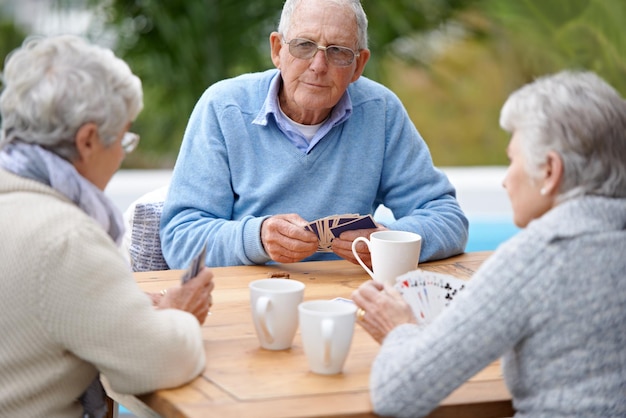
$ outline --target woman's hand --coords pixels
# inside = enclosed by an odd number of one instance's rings
[[[209,312],[212,305],[212,297],[211,293],[214,288],[213,273],[209,268],[203,267],[197,275],[186,283],[180,286],[167,289],[164,295],[161,297],[156,305],[158,309],[164,309],[171,308],[183,310],[192,314],[197,318],[200,324],[203,324]]]
[[[410,307],[399,292],[391,286],[382,284],[372,280],[368,280],[352,293],[352,298],[355,303],[360,309],[357,314],[358,322],[375,340],[381,343],[390,331],[399,325],[407,323],[416,323],[416,320]]]

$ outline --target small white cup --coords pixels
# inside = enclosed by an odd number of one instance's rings
[[[313,300],[300,303],[298,308],[300,329],[304,351],[311,371],[318,374],[326,375],[337,374],[341,372],[350,349],[354,330],[356,305],[334,300]]]
[[[354,240],[352,244],[352,253],[360,264],[374,280],[382,283],[395,284],[395,279],[399,276],[403,274],[416,269],[418,265],[421,248],[422,237],[418,234],[412,232],[388,230],[371,233],[369,241],[366,237],[359,237]],[[373,271],[368,268],[360,258],[356,250],[356,244],[361,241],[367,245],[370,252]]]
[[[298,325],[298,305],[302,302],[305,285],[301,282],[289,279],[272,278],[253,281],[249,284],[250,294],[250,304],[253,322],[261,347],[270,350],[283,350],[291,347]]]

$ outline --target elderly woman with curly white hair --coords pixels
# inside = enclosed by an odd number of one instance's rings
[[[512,135],[507,150],[510,164],[503,183],[512,204],[515,224],[524,229],[501,245],[476,273],[467,286],[432,323],[424,327],[416,325],[410,309],[395,288],[384,289],[372,280],[362,285],[353,295],[355,301],[365,313],[359,322],[382,346],[373,366],[370,380],[371,396],[375,411],[382,415],[415,417],[425,415],[458,386],[495,360],[502,356],[504,377],[512,395],[517,417],[626,417],[626,152],[626,101],[612,88],[593,73],[567,71],[539,79],[513,93],[503,106],[500,123]]]
[[[129,266],[117,247],[123,235],[123,218],[102,192],[125,156],[137,143],[139,137],[126,131],[143,107],[141,83],[125,63],[107,49],[93,45],[74,35],[29,39],[7,58],[3,75],[4,89],[0,98],[2,120],[0,162],[0,262],[2,266],[0,302],[0,417],[101,417],[106,411],[99,373],[105,374],[112,388],[121,393],[137,394],[180,385],[197,376],[204,367],[205,361],[200,325],[205,321],[211,304],[212,273],[206,268],[185,285],[170,289],[161,297],[145,295],[136,285]]]

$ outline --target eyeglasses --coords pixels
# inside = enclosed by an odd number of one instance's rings
[[[137,146],[140,140],[140,136],[138,134],[131,132],[126,132],[123,137],[121,143],[121,145],[125,153],[128,154],[132,152]]]
[[[327,61],[334,66],[343,67],[351,65],[356,57],[359,57],[360,54],[347,47],[331,45],[325,47],[319,45],[315,42],[307,39],[297,38],[287,41],[283,37],[283,42],[289,45],[289,51],[292,56],[299,59],[310,59],[314,57],[319,50],[324,51]]]

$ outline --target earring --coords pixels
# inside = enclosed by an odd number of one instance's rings
[[[543,196],[547,195],[547,193],[548,193],[546,188],[544,187],[543,186],[540,190],[540,195]]]

